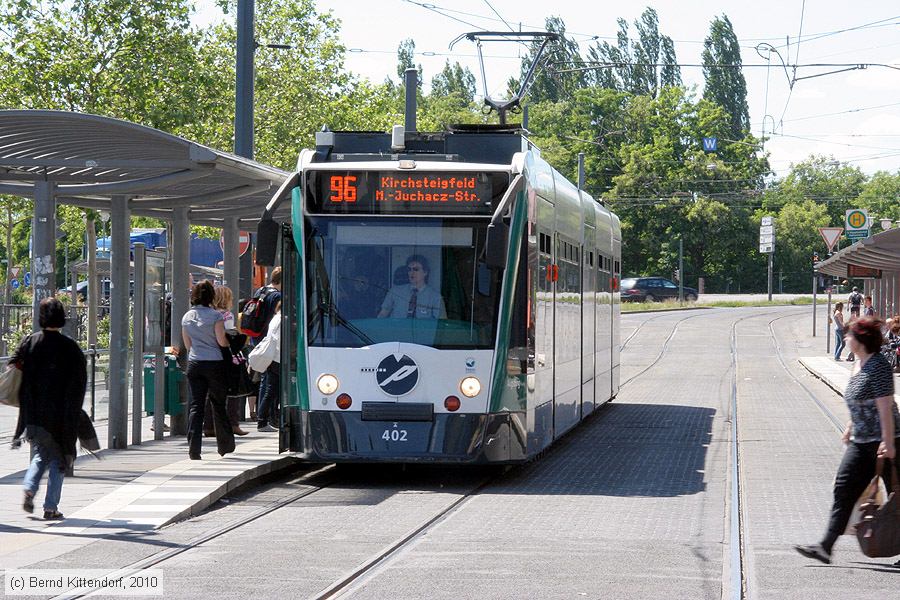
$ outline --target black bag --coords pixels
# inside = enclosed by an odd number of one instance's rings
[[[885,459],[877,458],[876,474],[869,486],[869,500],[861,506],[862,518],[860,522],[856,524],[856,534],[862,553],[871,558],[891,557],[900,554],[900,483],[895,461],[892,461],[891,489],[887,490],[888,494],[886,501],[879,506],[875,502],[879,480],[883,471]]]
[[[229,348],[221,347],[226,374],[226,391],[228,396],[246,396],[255,392],[247,367],[246,357],[243,350],[247,340],[247,336],[242,334],[225,333],[229,343]]]
[[[256,291],[251,299],[247,301],[240,315],[240,332],[252,337],[259,337],[265,330],[271,318],[270,308],[266,300],[267,296],[276,290],[268,286],[263,286]]]
[[[77,427],[77,437],[82,448],[92,453],[100,450],[100,445],[92,422],[86,412],[82,409],[79,415]]]

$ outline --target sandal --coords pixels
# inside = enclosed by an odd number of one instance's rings
[[[62,520],[65,518],[64,515],[57,510],[45,510],[43,516],[44,520]]]

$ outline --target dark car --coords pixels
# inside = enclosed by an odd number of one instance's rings
[[[622,300],[643,302],[660,301],[671,299],[677,300],[679,296],[679,288],[677,284],[667,279],[659,277],[640,277],[623,279],[620,286]],[[684,286],[684,299],[688,301],[695,301],[698,297],[698,291],[694,288]]]

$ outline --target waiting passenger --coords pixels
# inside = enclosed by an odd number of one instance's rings
[[[382,304],[378,317],[430,319],[446,319],[446,311],[444,301],[440,294],[427,283],[430,272],[429,263],[423,255],[412,255],[406,259],[407,275],[410,283],[393,286],[387,294]]]

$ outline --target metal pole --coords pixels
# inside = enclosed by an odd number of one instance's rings
[[[86,228],[86,246],[88,269],[88,284],[87,288],[88,296],[87,341],[90,347],[96,347],[97,341],[97,313],[99,301],[99,279],[97,275],[96,248],[96,233],[95,222],[92,217],[86,216],[85,220]]]
[[[32,226],[31,284],[33,288],[33,316],[32,325],[33,331],[39,331],[39,307],[41,300],[55,296],[56,289],[55,273],[56,237],[54,183],[47,181],[37,181],[34,185],[34,212]]]
[[[164,428],[164,424],[165,408],[164,404],[165,394],[165,377],[166,359],[164,353],[161,348],[157,348],[154,358],[155,371],[154,369],[154,416],[153,420],[154,440],[163,440]]]
[[[96,388],[95,384],[96,376],[96,344],[90,344],[91,368],[91,389],[90,393],[91,401],[91,411],[90,413],[91,421],[95,421],[96,393]]]
[[[418,71],[414,68],[408,68],[405,72],[405,128],[406,132],[416,132],[416,123],[417,99],[416,95],[418,84]]]
[[[224,285],[231,289],[233,293],[233,304],[230,308],[233,314],[237,315],[237,304],[240,298],[240,293],[238,277],[239,277],[239,234],[237,218],[233,217],[227,217],[224,222],[223,232],[224,260]]]
[[[813,291],[812,314],[812,330],[813,328],[812,336],[815,337],[816,335],[816,311],[817,289],[817,274],[814,270],[813,275]]]
[[[679,240],[679,265],[678,269],[679,279],[679,302],[683,304],[684,300],[684,289],[683,282],[684,278],[683,265],[683,240],[681,237]]]
[[[189,261],[190,233],[188,208],[175,208],[173,212],[172,239],[170,245],[172,252],[172,285],[171,340],[172,346],[179,349],[179,366],[185,367],[187,359],[182,336],[181,320],[183,316],[189,309],[189,290],[190,286]],[[179,415],[171,415],[171,435],[185,435],[187,422],[185,410]],[[186,382],[179,392],[179,398],[182,404],[186,404]]]
[[[767,279],[768,301],[772,302],[773,284],[773,256],[774,252],[768,252],[767,269]]]
[[[830,342],[831,338],[831,327],[832,321],[831,317],[832,311],[832,288],[829,286],[827,289],[827,315],[826,338],[826,352],[830,354],[831,352],[831,346]]]
[[[578,190],[583,192],[585,183],[585,154],[582,152],[578,152]]]
[[[134,284],[133,307],[133,349],[132,372],[132,429],[131,444],[140,445],[142,440],[142,421],[143,409],[142,405],[143,393],[143,358],[144,336],[146,279],[145,260],[145,245],[139,242],[134,244]]]
[[[256,45],[254,26],[255,0],[238,0],[237,19],[236,80],[235,133],[235,154],[252,159],[254,151],[253,137],[254,131],[254,56]]]
[[[129,311],[130,251],[130,217],[127,196],[113,196],[111,204],[110,307],[110,322],[109,363],[110,367],[108,447],[121,449],[127,447],[128,412],[127,393],[128,389]]]

